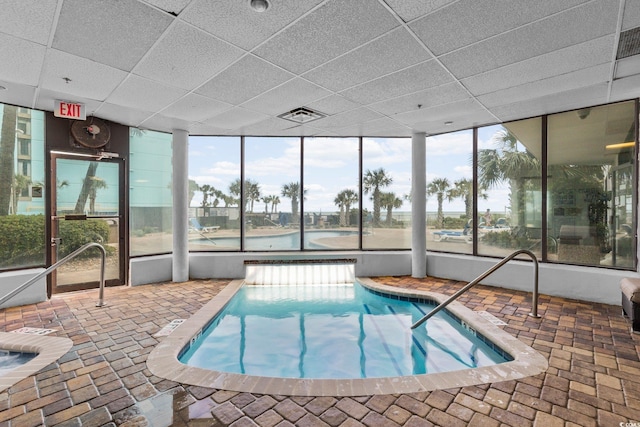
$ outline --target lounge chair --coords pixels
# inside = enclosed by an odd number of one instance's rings
[[[433,233],[434,235],[434,241],[438,242],[443,241],[463,241],[469,244],[473,242],[472,234],[464,231],[441,230]]]
[[[200,224],[197,218],[190,218],[189,221],[190,222],[189,231],[191,232],[206,233],[213,232],[217,231],[220,227],[221,226],[209,226],[205,227]]]

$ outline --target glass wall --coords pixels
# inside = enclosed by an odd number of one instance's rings
[[[427,249],[431,250],[469,254],[473,252],[473,187],[473,132],[468,130],[428,137],[426,141],[427,202],[426,206],[427,230]]]
[[[304,205],[305,210],[304,221],[304,249],[359,249],[359,138],[304,138],[304,186],[306,190]]]
[[[538,257],[542,257],[542,184],[541,180],[542,154],[542,118],[536,118],[499,125],[478,128],[478,212],[476,218],[478,222],[478,254],[503,257],[518,249],[528,249],[535,253]],[[554,245],[550,250],[555,251]]]
[[[203,137],[191,136],[189,140],[188,160],[189,164],[189,189],[190,193],[189,216],[189,249],[193,251],[227,251],[240,250],[240,228],[241,220],[240,211],[241,141],[240,137]]]
[[[0,270],[40,266],[45,265],[45,222],[44,217],[45,195],[44,137],[45,131],[44,113],[24,108],[0,104]]]
[[[635,261],[633,244],[635,208],[633,183],[635,175],[635,102],[625,102],[552,115],[548,116],[548,239],[557,243],[557,253],[549,255],[549,260],[574,264],[632,267]]]
[[[363,138],[362,161],[363,167],[362,185],[363,197],[362,203],[363,239],[363,249],[409,249],[411,245],[411,205],[410,201],[411,185],[411,138]]]
[[[303,201],[302,197],[306,198],[308,191],[306,187],[303,193],[300,172],[300,138],[271,138],[245,137],[244,177],[245,250],[300,250],[300,226]],[[234,187],[234,195],[240,195],[240,189]]]
[[[130,255],[134,256],[164,253],[171,253],[173,244],[172,237],[172,134],[130,128]]]

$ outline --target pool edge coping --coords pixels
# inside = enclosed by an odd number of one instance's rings
[[[22,352],[37,353],[37,356],[23,365],[17,367],[0,376],[0,392],[2,392],[28,377],[35,374],[45,367],[58,360],[73,347],[73,342],[70,338],[26,334],[5,332],[0,332],[0,349],[9,351]]]
[[[305,379],[266,377],[216,371],[185,365],[178,360],[179,353],[193,338],[198,336],[209,322],[216,316],[244,283],[243,278],[232,281],[198,311],[157,344],[147,358],[147,366],[153,375],[180,383],[210,388],[261,394],[296,396],[353,396],[408,393],[447,389],[512,380],[536,375],[548,370],[548,360],[538,352],[458,302],[452,303],[446,308],[465,322],[470,327],[482,334],[511,356],[514,360],[491,366],[445,372],[396,377],[344,379]],[[407,290],[378,283],[368,277],[355,279],[366,287],[385,293],[399,296],[432,299],[440,303],[447,299],[446,295],[421,290]]]

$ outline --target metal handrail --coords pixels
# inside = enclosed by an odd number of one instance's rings
[[[28,287],[43,277],[55,270],[60,266],[64,264],[86,250],[92,247],[96,247],[100,249],[101,253],[100,285],[99,294],[99,300],[95,307],[101,307],[105,305],[104,300],[104,294],[106,255],[106,250],[100,243],[92,242],[84,245],[49,267],[6,295],[0,299],[0,305],[4,303],[14,296]]]
[[[415,329],[444,308],[472,287],[474,286],[504,265],[518,255],[523,254],[530,256],[534,264],[534,287],[532,297],[532,312],[528,315],[537,318],[541,318],[538,314],[538,261],[535,255],[530,250],[522,249],[514,252],[509,255],[462,288],[449,298],[412,325],[410,329]]]

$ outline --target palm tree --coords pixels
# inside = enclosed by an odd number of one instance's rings
[[[496,186],[505,181],[509,183],[510,191],[511,211],[518,214],[518,224],[524,224],[525,206],[525,180],[540,177],[541,171],[541,163],[529,150],[520,151],[518,139],[508,130],[503,128],[493,138],[496,149],[483,149],[478,151],[478,183],[480,187],[488,189]]]
[[[365,194],[371,193],[371,199],[373,202],[373,226],[379,226],[380,220],[380,187],[386,187],[393,183],[393,178],[387,174],[387,172],[382,168],[380,168],[374,171],[368,170],[365,173],[363,181],[363,189]]]
[[[342,226],[346,225],[345,214],[345,195],[343,190],[342,192],[338,193],[334,199],[334,204],[339,207],[339,225]]]
[[[271,213],[275,213],[277,209],[277,207],[280,203],[280,201],[279,196],[275,195],[271,195],[272,199],[271,201],[272,205]]]
[[[454,181],[454,187],[448,191],[447,196],[448,201],[452,201],[454,199],[459,198],[463,199],[465,206],[465,215],[467,219],[473,219],[473,181],[465,178]],[[484,189],[479,186],[478,191],[478,197],[486,200],[488,196]]]
[[[18,200],[23,191],[29,188],[29,186],[32,182],[31,178],[25,175],[20,174],[16,174],[14,177],[12,197],[12,213],[17,215],[17,210]]]
[[[292,221],[294,224],[299,222],[298,208],[300,193],[300,186],[298,182],[291,182],[282,186],[281,191],[281,195],[291,199]],[[306,194],[306,190],[304,190],[304,194]]]
[[[272,203],[273,197],[275,196],[269,195],[268,196],[264,196],[263,195],[262,200],[265,204],[265,213],[266,215],[269,211],[269,204]]]
[[[261,196],[260,186],[257,182],[247,179],[245,182],[245,190],[244,192],[246,201],[245,202],[249,207],[248,211],[253,213],[254,206],[254,202],[260,200]]]
[[[90,178],[89,192],[88,196],[89,200],[89,212],[93,215],[95,212],[95,203],[97,195],[97,190],[107,188],[107,184],[105,180],[98,177],[94,176]]]
[[[203,195],[202,203],[202,207],[204,207],[208,206],[208,198],[213,187],[207,184],[205,184],[199,187],[199,189]]]
[[[11,199],[14,170],[14,158],[16,134],[17,116],[17,107],[5,104],[3,108],[2,125],[0,133],[0,215],[8,215],[11,203]]]
[[[358,201],[358,194],[353,190],[349,189],[345,189],[340,192],[333,201],[339,206],[341,206],[336,202],[339,197],[343,205],[342,207],[344,210],[344,225],[341,217],[340,225],[350,226],[350,214],[351,206]]]
[[[403,203],[402,199],[396,196],[396,194],[392,192],[385,192],[381,194],[380,203],[381,207],[387,209],[387,214],[386,223],[387,227],[392,228],[392,211],[394,208],[396,209],[401,207]]]
[[[445,196],[450,189],[450,184],[447,178],[437,178],[430,182],[427,186],[427,195],[436,195],[437,197],[438,208],[437,209],[437,215],[436,228],[442,228],[444,223],[444,216],[442,207]]]
[[[83,213],[86,205],[87,199],[91,192],[92,182],[99,164],[99,162],[95,161],[91,161],[87,169],[80,193],[79,193],[74,210],[74,213],[81,214]]]

